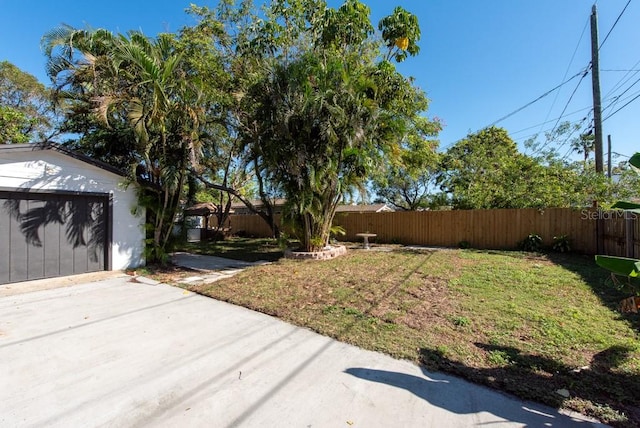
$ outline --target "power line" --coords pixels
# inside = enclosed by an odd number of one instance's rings
[[[592,67],[590,62],[587,67],[561,83],[528,103],[491,123],[488,127],[493,126],[516,114],[547,96],[554,91],[560,88],[574,79],[581,75],[581,77],[569,98],[559,117],[550,121],[547,120],[559,95],[557,93],[551,108],[545,117],[545,121],[539,124],[541,126],[556,119],[553,129],[551,127],[551,133],[556,129],[561,119],[576,112],[565,115],[567,109],[582,81],[586,76]],[[630,4],[631,0],[628,0],[626,4],[616,19],[598,48],[600,50],[609,37]],[[621,94],[613,98],[613,100],[607,108],[614,106],[619,100],[619,98],[639,81],[636,81]],[[640,97],[640,94],[606,117],[603,121],[607,119],[615,114],[635,100]],[[587,26],[585,25],[575,50],[571,58],[568,68],[569,68],[574,58]],[[602,71],[608,71],[627,72],[627,75],[631,72],[639,73],[640,69],[635,69],[637,62],[632,69],[624,70],[599,70]],[[633,76],[626,80],[626,74],[614,87],[609,93],[613,92],[619,86],[621,86]],[[574,129],[559,147],[564,145],[575,131]],[[516,132],[516,133],[539,126],[534,125]],[[442,147],[444,149],[449,147],[457,142],[452,142]],[[540,150],[549,144],[549,136],[547,140]],[[584,117],[580,123],[584,122],[588,117]],[[538,135],[542,130],[532,136]],[[626,81],[621,83],[624,79]],[[567,71],[564,77],[566,77]]]
[[[588,73],[588,69],[579,72],[574,75],[553,88],[547,91],[543,94],[519,108],[495,121],[488,125],[487,125],[479,129],[484,129],[494,125],[514,115],[549,95],[549,94],[570,82],[577,77],[584,74]],[[441,146],[441,149],[446,149],[452,146],[457,143],[461,139],[453,141],[445,145]]]
[[[610,104],[602,110],[604,111],[610,108],[613,108],[620,100],[620,98],[634,86],[638,83],[640,82],[640,78],[639,78],[628,87],[621,93],[613,98]]]
[[[579,135],[583,135],[588,134],[593,132],[593,126],[587,115],[581,122],[558,147],[559,149],[566,145],[573,134],[576,130],[580,129]],[[569,146],[569,148],[565,154],[562,158],[564,160],[568,158],[571,153],[575,151],[575,147]],[[587,127],[581,128],[583,122],[587,122]]]
[[[560,149],[569,143],[569,141],[573,135],[576,131],[580,130],[579,136],[589,133],[593,128],[589,119],[589,115],[581,120],[571,131],[567,136],[562,143],[559,144],[558,149]],[[570,146],[570,150],[573,152],[574,148]],[[587,127],[584,127],[586,122]]]
[[[541,129],[543,125],[556,121],[559,119],[565,118],[587,110],[591,110],[592,111],[588,114],[592,114],[593,106],[588,106],[573,111],[565,114],[561,116],[532,125],[514,132],[510,132],[510,135],[513,136],[520,133],[540,126],[541,127],[540,131],[529,135],[524,138],[532,137],[541,133],[550,131],[554,128],[549,128],[545,130]],[[608,101],[611,100],[611,104],[604,109],[610,108],[613,103],[618,101],[619,96],[609,98],[604,98],[604,101]],[[521,136],[518,140],[522,138]]]
[[[531,134],[521,137],[513,138],[514,141],[518,143],[523,143],[532,138],[536,138],[541,133],[548,134],[556,128],[547,128],[539,132],[535,132]],[[587,115],[578,121],[576,121],[573,123],[581,124],[589,120],[590,116],[593,112],[589,112]],[[544,147],[540,148],[535,151],[537,152],[541,151]],[[510,135],[514,135],[511,132]],[[537,127],[538,125],[533,126]]]
[[[514,115],[547,96],[554,91],[558,89],[583,73],[582,71],[581,71],[562,83],[551,89],[532,101],[519,108],[508,114],[493,122],[487,126],[492,126]],[[584,75],[588,74],[588,70],[584,72]]]
[[[640,72],[640,69],[636,69],[636,67],[640,64],[640,60],[638,60],[631,68],[633,69],[628,70],[625,75],[620,78],[619,80],[613,87],[605,96],[605,98],[609,96],[611,93],[615,91],[621,87],[630,80],[637,74]]]
[[[566,79],[566,77],[572,64],[576,54],[579,48],[587,28],[590,22],[590,18],[587,18],[584,26],[571,58],[564,74],[562,80]],[[545,117],[543,124],[547,121],[555,105],[561,91],[557,91],[553,101]],[[541,128],[538,133],[542,132],[542,126]]]
[[[554,126],[554,130],[556,128],[560,120],[560,119],[564,114],[569,105],[578,89],[582,81],[586,76],[588,73],[589,67],[587,67],[587,68],[582,75],[581,78],[571,94],[561,113],[559,118]]]
[[[626,158],[630,158],[633,156],[631,155],[627,155],[616,152],[613,152],[612,150],[612,154],[618,156]]]
[[[614,115],[640,97],[640,93],[639,93],[629,101],[609,115],[603,119],[603,122]]]
[[[581,83],[587,75],[591,65],[591,62],[582,74],[582,75],[576,86],[571,94],[560,115],[560,116],[549,133],[544,143],[534,153],[538,153],[547,147],[551,140],[551,136],[557,127],[560,121],[560,118],[562,118],[574,96],[580,86]]]
[[[629,5],[631,1],[632,0],[628,0],[628,1],[621,12],[617,18],[609,31],[603,40],[598,48],[598,50],[600,50],[617,24]]]
[[[570,116],[583,111],[593,109],[589,106],[564,114],[566,115],[547,120],[528,127],[527,128],[523,128],[517,131],[511,132],[510,133],[512,136],[520,133],[540,126],[541,127],[546,124],[550,123],[562,118]],[[543,132],[542,127],[539,132],[530,135],[532,136]]]

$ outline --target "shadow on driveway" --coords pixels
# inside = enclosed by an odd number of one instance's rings
[[[424,377],[393,371],[354,367],[344,371],[355,377],[371,382],[380,383],[408,391],[422,400],[432,405],[458,415],[472,415],[482,412],[487,412],[502,419],[528,427],[583,427],[597,425],[591,422],[576,419],[568,415],[562,414],[535,403],[522,402],[520,406],[513,406],[507,396],[499,393],[474,386],[477,391],[467,394],[459,394],[465,387],[460,379],[442,374],[428,372],[423,368]]]

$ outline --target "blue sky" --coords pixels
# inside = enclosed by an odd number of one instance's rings
[[[422,31],[421,54],[400,65],[401,72],[416,77],[416,84],[426,91],[432,102],[427,115],[440,117],[447,125],[439,137],[443,148],[513,112],[585,69],[590,62],[590,40],[588,22],[594,0],[411,0],[407,1],[365,0],[371,9],[374,24],[399,4],[418,16]],[[117,33],[135,29],[151,36],[164,31],[176,31],[194,21],[184,12],[190,1],[176,0],[166,1],[113,0],[102,2],[63,0],[52,2],[37,0],[0,0],[0,60],[8,60],[48,84],[44,71],[44,59],[39,46],[41,35],[62,22],[77,27],[106,28]],[[640,77],[640,53],[640,1],[631,1],[600,50],[600,62],[604,117],[615,113],[604,121],[605,151],[607,134],[612,136],[613,151],[628,156],[640,149],[640,99],[630,101],[640,93],[640,82],[633,85]],[[532,105],[496,124],[507,129],[519,144],[533,135],[553,128],[564,109],[565,120],[581,123],[584,130],[591,124],[591,74],[582,79],[577,77]],[[606,0],[597,4],[601,43],[612,27],[628,0]],[[193,1],[199,5],[215,6],[216,0]],[[565,144],[559,147],[560,154],[565,155],[569,147]],[[335,6],[342,2],[330,0],[330,5]]]

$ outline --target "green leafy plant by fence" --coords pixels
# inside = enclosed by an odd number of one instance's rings
[[[638,312],[640,305],[640,299],[638,299],[638,286],[640,283],[640,260],[631,258],[602,255],[596,255],[595,260],[598,265],[610,271],[612,283],[622,289],[626,289],[635,295],[621,302],[621,309],[624,311]],[[640,214],[640,204],[630,202],[620,201],[614,204],[612,208],[624,210],[636,214]],[[629,159],[629,163],[636,169],[640,169],[640,153],[636,153]]]

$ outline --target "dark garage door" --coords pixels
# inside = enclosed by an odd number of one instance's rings
[[[105,270],[108,266],[109,195],[100,194],[37,193],[13,191],[0,191],[0,284]]]

